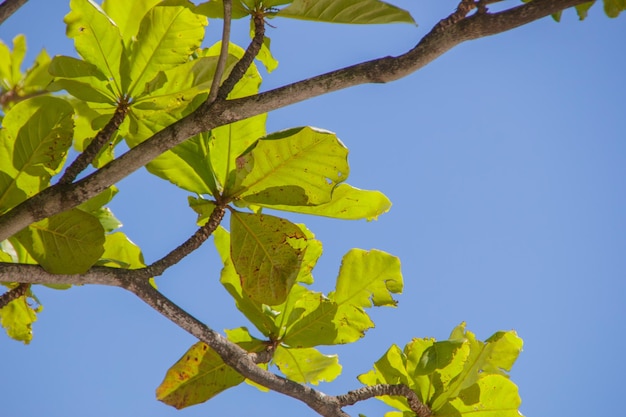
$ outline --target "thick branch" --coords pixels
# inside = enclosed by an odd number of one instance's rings
[[[381,384],[380,385],[361,387],[361,388],[336,397],[337,400],[341,406],[352,405],[360,401],[366,400],[374,397],[386,395],[397,396],[402,396],[406,398],[412,411],[419,417],[430,417],[432,414],[429,408],[421,402],[415,393],[410,388],[405,385],[393,385]]]
[[[214,76],[209,94],[207,98],[207,102],[210,103],[214,102],[218,95],[221,80],[226,67],[226,65],[228,58],[228,52],[230,40],[230,36],[232,12],[232,0],[223,0],[223,11],[224,15],[222,37],[220,53]]]
[[[29,0],[6,0],[0,4],[0,24],[1,24]]]
[[[584,3],[588,0],[536,0],[495,14],[485,13],[475,14],[441,30],[433,30],[422,39],[415,48],[400,56],[383,58],[359,64],[305,80],[253,96],[223,102],[217,101],[211,105],[199,107],[195,112],[171,125],[94,173],[69,186],[57,186],[51,187],[19,205],[0,218],[0,241],[14,234],[31,223],[76,206],[116,183],[155,158],[195,134],[223,125],[264,113],[317,96],[364,83],[392,81],[415,72],[461,42],[506,31],[528,23],[567,8]]]
[[[1,309],[11,302],[22,296],[26,295],[31,284],[21,283],[16,287],[9,290],[0,296],[0,309]]]

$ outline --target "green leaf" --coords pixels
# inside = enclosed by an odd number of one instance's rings
[[[107,234],[104,246],[104,251],[100,259],[97,263],[98,265],[128,269],[138,269],[146,266],[141,249],[134,243],[122,232],[116,232],[111,234]]]
[[[311,206],[267,205],[273,209],[347,220],[356,220],[365,219],[369,221],[376,220],[378,216],[388,211],[391,207],[391,202],[383,193],[376,191],[362,190],[347,184],[341,183],[333,190],[331,200],[327,203]]]
[[[394,306],[398,303],[391,297],[392,293],[398,294],[402,292],[403,282],[399,259],[387,253],[376,250],[367,251],[360,249],[352,249],[343,258],[336,286],[336,291],[328,296],[339,304],[349,303],[365,308],[375,306]]]
[[[225,364],[217,353],[206,344],[201,341],[194,345],[168,370],[164,379],[156,391],[157,399],[178,409],[201,403],[206,401],[223,391],[244,381],[244,377],[232,368]]]
[[[26,37],[22,34],[18,34],[13,40],[12,67],[12,80],[16,85],[22,78],[21,66],[26,53]]]
[[[274,340],[278,338],[279,332],[274,320],[271,309],[264,308],[263,304],[256,301],[243,292],[239,275],[234,268],[230,254],[230,237],[228,232],[220,226],[213,232],[214,242],[224,266],[221,272],[220,281],[235,301],[237,309],[243,313],[255,326],[262,334]]]
[[[100,257],[104,250],[103,246],[105,240],[104,231],[99,221],[94,216],[78,209],[72,209],[32,224],[16,234],[16,238],[28,251],[31,256],[48,272],[59,274],[78,274],[86,272]]]
[[[26,41],[24,35],[20,34],[13,39],[13,50],[11,51],[6,44],[0,41],[0,89],[9,90],[18,87],[21,80],[22,79],[21,66],[26,50]]]
[[[500,375],[487,375],[482,377],[473,385],[463,391],[456,397],[435,413],[437,416],[450,417],[462,416],[481,417],[520,417],[521,413],[518,410],[521,404],[521,400],[518,391],[517,386],[507,378]]]
[[[67,25],[67,36],[74,39],[75,47],[81,57],[98,68],[103,73],[110,84],[110,88],[114,93],[116,97],[121,97],[123,92],[121,85],[120,65],[122,56],[124,54],[122,40],[119,30],[115,24],[97,4],[90,0],[70,0],[70,11],[64,20]]]
[[[591,2],[581,4],[576,6],[575,8],[579,18],[579,20],[583,20],[587,17],[589,8],[596,2],[594,1],[589,1]]]
[[[270,205],[296,205],[301,206],[322,204],[331,201],[332,191],[337,184],[345,180],[349,174],[347,158],[348,150],[333,133],[309,127],[302,127],[275,133],[260,140],[236,160],[237,165],[235,187],[228,195],[239,197],[248,203]]]
[[[416,24],[414,20],[408,12],[395,6],[376,0],[294,0],[289,6],[279,11],[276,16],[298,19],[334,23],[363,24],[381,24],[397,22]]]
[[[32,339],[32,325],[37,319],[36,312],[41,311],[41,306],[35,310],[30,306],[27,300],[27,296],[22,296],[10,302],[4,307],[0,309],[0,323],[7,333],[8,336],[15,340],[24,342],[24,344],[29,344]]]
[[[339,364],[337,355],[324,355],[314,348],[296,349],[292,349],[282,346],[278,346],[273,357],[273,362],[287,378],[296,382],[317,385],[322,381],[331,382],[341,373],[342,368]]]
[[[31,67],[26,72],[23,83],[23,88],[22,92],[26,95],[31,94],[45,90],[53,78],[49,73],[48,70],[51,60],[46,51],[42,49],[35,59]]]
[[[85,101],[110,104],[111,106],[115,106],[117,101],[116,93],[111,90],[111,86],[106,76],[101,72],[99,68],[89,62],[66,56],[56,56],[50,64],[49,69],[50,74],[57,78],[47,87],[51,91],[58,91],[63,89],[75,97]]]
[[[210,0],[203,3],[198,6],[196,12],[204,15],[210,18],[218,18],[223,19],[223,0]],[[232,6],[231,19],[239,19],[250,15],[249,7],[241,0],[232,0]]]
[[[604,10],[607,16],[613,18],[618,17],[620,13],[626,9],[626,0],[604,0]]]
[[[47,186],[52,175],[58,173],[72,141],[73,125],[72,119],[73,109],[65,100],[47,96],[40,96],[16,104],[5,116],[0,134],[0,160],[2,164],[0,170],[0,212],[12,207],[27,197],[32,196]]]
[[[137,42],[133,44],[132,52],[130,58],[130,75],[132,82],[129,92],[133,97],[144,91],[146,84],[152,80],[160,71],[164,71],[186,62],[191,54],[199,47],[204,36],[204,28],[207,24],[207,18],[193,12],[194,5],[186,0],[166,0],[151,9],[142,19],[137,36]]]
[[[306,236],[296,225],[284,219],[272,216],[260,214],[251,214],[232,211],[231,216],[231,254],[234,267],[241,278],[243,291],[248,295],[259,302],[269,305],[275,305],[284,302],[299,272],[306,247]]]
[[[125,44],[129,45],[138,32],[140,24],[148,11],[162,1],[160,0],[105,0],[102,4],[102,8],[112,20],[116,22]]]
[[[465,330],[463,323],[452,332],[450,340],[438,341],[431,339],[415,339],[406,345],[402,353],[397,347],[393,347],[374,365],[374,370],[359,376],[359,380],[368,385],[374,385],[380,383],[403,383],[410,387],[422,402],[430,408],[434,415],[456,417],[465,415],[494,416],[520,416],[518,410],[520,403],[517,387],[508,379],[507,373],[520,352],[522,343],[514,332],[498,332],[484,342],[478,341],[472,333]],[[404,398],[383,396],[381,400],[403,412],[411,411]]]
[[[235,329],[226,329],[225,332],[228,338],[231,342],[235,343],[244,349],[249,352],[260,352],[268,348],[267,342],[256,338],[251,335],[246,327],[240,327]]]

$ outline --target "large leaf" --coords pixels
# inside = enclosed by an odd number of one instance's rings
[[[146,13],[162,0],[105,0],[102,4],[102,8],[112,20],[116,22],[125,44],[129,44],[137,34],[141,22]]]
[[[296,382],[317,385],[322,381],[331,382],[341,373],[342,368],[338,361],[337,355],[324,355],[314,348],[296,349],[292,349],[282,346],[278,346],[273,357],[273,362],[287,378]]]
[[[379,191],[362,190],[341,182],[333,191],[331,199],[328,203],[312,206],[267,205],[259,204],[274,209],[328,217],[346,220],[354,220],[365,219],[369,221],[376,220],[378,216],[388,211],[391,207],[391,202],[384,194]]]
[[[294,0],[289,6],[279,11],[276,16],[299,19],[335,23],[362,24],[380,24],[396,22],[412,23],[415,24],[414,20],[408,12],[397,7],[378,0]]]
[[[252,214],[233,211],[231,215],[231,255],[234,267],[241,278],[242,286],[245,293],[257,301],[269,305],[276,305],[284,302],[299,272],[306,247],[306,236],[296,225],[284,219],[272,216],[260,214]]]
[[[333,133],[309,127],[302,127],[275,133],[259,140],[254,146],[237,159],[236,183],[229,195],[239,197],[249,203],[271,205],[275,204],[303,206],[323,204],[331,201],[332,191],[337,184],[344,181],[350,173],[347,158],[348,150]]]
[[[73,209],[32,224],[18,233],[15,238],[26,248],[31,256],[48,272],[59,274],[78,274],[86,272],[100,257],[104,250],[103,246],[105,241],[104,230],[97,218],[79,209]]]
[[[122,95],[123,89],[121,85],[120,65],[121,59],[124,54],[122,40],[119,30],[115,24],[97,4],[90,0],[70,0],[70,11],[64,20],[67,25],[67,36],[74,39],[76,50],[86,61],[94,65],[104,74],[111,84],[111,89],[118,97]]]
[[[275,322],[275,316],[272,310],[263,306],[263,304],[251,298],[243,291],[240,278],[233,265],[230,253],[230,237],[228,232],[220,226],[213,233],[215,245],[224,265],[221,272],[220,281],[235,301],[237,309],[243,313],[255,326],[260,332],[269,338],[276,340],[279,335],[279,329]]]
[[[134,243],[122,232],[116,232],[111,234],[107,234],[104,246],[104,251],[100,259],[97,263],[98,265],[123,268],[126,269],[138,269],[146,266],[141,249]]]
[[[245,378],[232,368],[225,364],[217,353],[206,344],[201,341],[194,345],[168,370],[164,379],[156,391],[157,399],[178,409],[204,402],[225,390],[242,383]]]
[[[223,18],[224,15],[223,10],[223,0],[209,0],[199,5],[197,9],[197,13],[200,13],[210,18]],[[250,15],[250,11],[249,0],[233,0],[231,8],[231,19],[239,19]]]
[[[63,56],[56,56],[50,64],[49,69],[50,74],[58,78],[48,87],[52,91],[57,91],[63,89],[69,92],[73,96],[85,101],[101,103],[109,103],[112,107],[116,105],[117,97],[115,92],[111,90],[110,82],[97,66],[88,62],[71,57]]]
[[[47,186],[52,175],[58,172],[65,158],[72,140],[73,124],[72,119],[73,109],[66,101],[55,97],[42,96],[17,103],[5,116],[0,134],[0,193],[0,211],[6,210],[18,203],[25,197],[29,197],[40,191]]]
[[[186,62],[191,54],[199,47],[204,35],[204,28],[207,24],[206,18],[193,12],[194,5],[186,0],[166,0],[151,9],[142,19],[137,37],[137,42],[133,44],[132,53],[130,59],[130,75],[132,83],[129,93],[133,96],[139,95],[145,90],[146,84],[156,76],[158,72],[167,70]]]

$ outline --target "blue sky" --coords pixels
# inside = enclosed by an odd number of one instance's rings
[[[347,182],[360,188],[381,190],[394,202],[391,211],[370,223],[286,215],[292,221],[305,222],[324,244],[324,254],[314,273],[316,290],[332,289],[342,255],[352,247],[381,249],[401,257],[406,288],[396,309],[380,309],[371,313],[376,326],[356,345],[322,348],[325,353],[338,353],[345,371],[334,383],[320,385],[321,390],[335,395],[360,386],[355,377],[369,370],[373,362],[393,343],[403,346],[414,337],[445,338],[461,320],[483,340],[498,330],[516,329],[526,345],[511,375],[519,387],[526,416],[617,415],[626,365],[619,348],[626,343],[626,125],[626,60],[624,16],[610,21],[597,4],[583,23],[569,10],[559,25],[548,18],[504,34],[462,44],[417,73],[391,84],[360,86],[311,100],[269,114],[268,132],[307,124],[334,131],[350,149],[351,174]],[[66,291],[35,289],[45,308],[34,328],[35,337],[29,347],[0,336],[3,371],[0,388],[3,415],[11,417],[35,416],[242,416],[317,415],[299,402],[241,385],[203,404],[179,411],[155,401],[154,390],[167,370],[195,340],[133,296],[117,288],[79,287]],[[360,61],[404,52],[456,6],[455,1],[394,1],[411,12],[419,24],[357,27],[274,20],[268,31],[280,68],[264,77],[264,90]],[[186,193],[141,171],[122,181],[112,207],[128,236],[141,246],[148,261],[156,260],[195,231],[195,215],[187,206]],[[220,265],[211,241],[157,280],[161,291],[216,330],[247,325],[218,281]],[[26,33],[31,59],[42,46],[54,54],[74,54],[62,20],[69,8],[65,0],[31,1],[0,27],[0,38],[7,44],[17,33]],[[375,399],[346,410],[352,414],[383,415],[386,408]],[[220,21],[209,23],[206,45],[219,39]],[[239,44],[246,40],[248,23],[237,25]]]

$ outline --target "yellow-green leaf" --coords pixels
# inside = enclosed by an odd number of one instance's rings
[[[157,399],[178,409],[201,403],[206,401],[223,391],[241,383],[245,379],[237,371],[225,364],[216,352],[203,342],[199,342],[194,345],[168,370],[164,379],[156,391]]]
[[[231,215],[231,254],[234,267],[241,278],[243,291],[257,301],[269,305],[275,305],[284,302],[299,272],[306,247],[306,236],[296,225],[284,219],[272,216],[260,214],[252,214],[233,211]]]
[[[103,246],[105,241],[104,230],[97,218],[79,209],[73,209],[32,224],[18,233],[16,237],[34,259],[48,272],[59,274],[78,274],[86,272],[100,257],[104,250]]]
[[[294,0],[289,6],[279,11],[276,16],[298,19],[334,23],[363,24],[383,24],[396,22],[409,23],[415,24],[415,21],[407,11],[379,0]]]
[[[7,335],[15,340],[24,342],[27,345],[32,339],[32,324],[37,320],[36,312],[40,310],[40,305],[37,310],[33,309],[29,304],[26,296],[22,296],[12,301],[0,309],[0,323],[7,333]]]
[[[325,355],[313,348],[297,349],[293,349],[282,346],[278,346],[273,357],[273,362],[287,378],[296,382],[317,385],[321,382],[331,382],[340,374],[342,368],[338,361],[338,355]]]
[[[345,181],[349,174],[349,168],[347,160],[348,150],[338,138],[331,132],[309,127],[302,127],[275,133],[261,139],[236,160],[237,168],[234,190],[228,195],[240,197],[248,203],[270,205],[293,205],[302,206],[323,204],[331,201],[332,191],[338,183]]]
[[[334,218],[346,220],[356,220],[365,219],[369,221],[376,220],[378,216],[388,211],[391,207],[391,202],[384,194],[379,191],[362,190],[341,182],[332,192],[332,199],[327,203],[311,206],[267,205],[273,209]]]
[[[104,0],[102,4],[102,8],[112,20],[116,22],[123,39],[127,46],[137,34],[141,22],[146,13],[162,0]]]
[[[104,246],[104,251],[100,259],[97,263],[98,265],[122,268],[127,269],[138,269],[146,266],[141,249],[122,232],[116,232],[111,234],[107,234]]]

